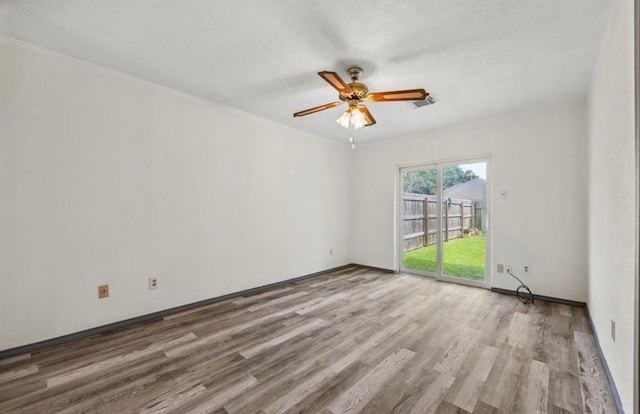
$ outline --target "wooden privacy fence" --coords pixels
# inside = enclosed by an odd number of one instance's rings
[[[403,252],[412,250],[437,243],[437,196],[411,193],[404,193],[403,202]],[[458,199],[444,199],[442,203],[443,242],[464,236],[464,231],[473,228],[482,230],[482,218],[484,214],[484,208],[474,201]]]

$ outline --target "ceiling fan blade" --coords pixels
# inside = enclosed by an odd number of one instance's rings
[[[377,122],[376,121],[371,114],[367,107],[363,105],[360,106],[360,111],[362,112],[365,117],[365,126],[369,126],[373,125]]]
[[[318,74],[321,77],[340,93],[350,93],[351,89],[340,77],[337,73],[333,72],[326,71],[318,72]]]
[[[423,89],[413,89],[409,90],[405,90],[382,92],[371,93],[367,95],[365,99],[375,102],[409,101],[415,101],[424,100],[429,94]]]
[[[342,104],[342,102],[331,102],[333,103],[329,103],[312,108],[297,112],[292,115],[295,117],[299,117],[311,114],[317,112],[335,107]]]

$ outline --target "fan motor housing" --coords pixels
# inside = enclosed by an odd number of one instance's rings
[[[351,90],[350,93],[339,93],[339,99],[344,102],[353,100],[357,100],[359,101],[363,99],[367,96],[368,92],[368,88],[365,84],[357,82],[352,82],[347,84]]]

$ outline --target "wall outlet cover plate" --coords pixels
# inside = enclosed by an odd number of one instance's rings
[[[105,298],[109,296],[109,285],[107,284],[103,285],[98,286],[98,298]]]

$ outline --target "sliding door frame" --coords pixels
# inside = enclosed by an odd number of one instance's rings
[[[490,153],[467,157],[400,164],[396,165],[396,215],[395,226],[396,230],[395,255],[395,268],[397,272],[405,272],[433,278],[437,280],[490,289],[493,281],[493,264],[491,250],[492,243],[491,214],[492,183],[491,172],[492,165]],[[444,276],[442,266],[443,251],[442,228],[442,202],[437,203],[438,226],[437,241],[437,266],[436,273],[430,273],[403,268],[403,196],[404,192],[403,179],[403,173],[408,171],[433,168],[437,170],[437,194],[439,201],[443,200],[442,175],[442,168],[447,166],[477,163],[486,162],[486,209],[484,218],[486,231],[485,262],[485,280],[481,282],[468,280],[451,276]]]
[[[635,311],[634,332],[634,368],[633,381],[634,385],[633,406],[633,412],[637,413],[640,412],[640,42],[639,38],[640,34],[640,0],[635,0],[634,5],[634,23],[635,85],[635,175],[636,179],[635,204],[635,216],[636,220],[635,239],[635,294],[634,305]]]

